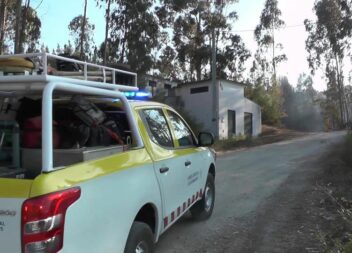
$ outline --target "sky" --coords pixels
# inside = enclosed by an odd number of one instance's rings
[[[307,53],[305,49],[305,42],[307,35],[303,23],[306,18],[314,20],[313,8],[314,0],[279,0],[279,7],[282,12],[282,17],[287,27],[277,32],[276,36],[277,41],[283,44],[284,49],[283,52],[287,55],[288,61],[281,64],[278,70],[279,74],[283,76],[287,76],[292,85],[296,85],[300,73],[310,73],[307,61]],[[42,29],[41,42],[48,46],[50,50],[57,47],[57,43],[63,45],[70,39],[68,25],[74,16],[82,15],[84,2],[83,0],[44,0],[37,10],[42,23]],[[233,30],[242,37],[248,49],[254,54],[257,47],[254,37],[253,31],[259,23],[260,15],[263,8],[265,0],[240,0],[232,8],[237,11],[239,18],[233,25]],[[105,25],[104,10],[97,8],[94,0],[88,0],[88,9],[87,11],[90,22],[94,23],[96,27],[95,32],[95,41],[98,45],[103,41]],[[325,81],[321,79],[322,73],[318,72],[314,78],[314,87],[320,91],[326,89]],[[36,7],[42,0],[32,0],[32,7]]]

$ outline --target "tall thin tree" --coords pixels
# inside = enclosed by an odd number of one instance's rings
[[[83,19],[82,22],[81,30],[80,47],[80,58],[83,59],[85,58],[84,47],[85,29],[86,23],[87,7],[87,0],[85,0],[84,9]]]
[[[15,6],[16,11],[15,32],[14,51],[15,53],[19,53],[20,51],[20,39],[21,23],[22,5],[22,0],[17,0],[16,3],[16,8]]]
[[[285,54],[278,55],[276,49],[282,48],[282,45],[277,43],[275,39],[275,31],[281,28],[285,25],[284,21],[280,19],[281,13],[280,9],[278,7],[278,0],[266,0],[264,9],[261,14],[260,20],[260,24],[256,27],[255,32],[255,37],[259,46],[268,49],[271,47],[272,51],[271,62],[273,71],[273,75],[274,83],[276,83],[277,73],[277,65],[281,62],[287,59]]]
[[[103,57],[103,64],[105,65],[107,61],[107,57],[108,41],[108,37],[110,22],[110,16],[111,0],[107,0],[107,5],[105,17],[106,21],[105,28],[104,48]]]
[[[25,38],[26,34],[25,34],[27,23],[27,19],[30,6],[30,0],[26,0],[25,3],[25,7],[24,5],[21,17],[21,24],[19,40],[18,45],[18,49],[20,53],[24,53],[24,46]]]
[[[7,9],[8,1],[6,0],[1,0],[0,3],[0,54],[3,54],[4,49],[5,31],[6,27],[5,27],[7,15]]]

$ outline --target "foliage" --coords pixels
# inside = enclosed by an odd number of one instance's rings
[[[262,111],[262,122],[265,124],[274,125],[278,126],[281,125],[281,120],[283,116],[282,107],[282,98],[281,87],[277,85],[273,85],[267,89],[262,85],[254,85],[256,86],[247,85],[245,88],[245,93],[246,97],[252,100],[260,106]]]
[[[2,20],[0,26],[1,30],[0,43],[0,53],[4,52],[9,53],[13,51],[19,53],[27,51],[28,52],[34,52],[38,51],[39,40],[41,33],[41,21],[37,15],[36,10],[29,6],[29,1],[26,1],[26,5],[20,7],[20,15],[17,19],[16,5],[16,1],[12,0],[0,0],[0,15],[3,15]],[[20,33],[16,38],[16,24],[20,25]],[[11,50],[11,46],[16,46],[17,42],[17,49]]]
[[[64,44],[63,48],[58,44],[56,49],[53,53],[58,55],[62,54],[69,55],[73,55],[75,52],[75,50],[70,40],[68,42]]]
[[[22,42],[26,47],[27,48],[27,52],[35,52],[39,44],[39,40],[41,33],[40,28],[41,30],[41,22],[37,15],[37,13],[33,8],[29,7],[27,11],[26,20],[24,21],[25,23],[25,27],[22,27],[23,37],[24,35]]]
[[[159,69],[161,76],[162,77],[166,79],[176,79],[178,75],[178,72],[176,66],[177,62],[176,61],[176,53],[174,49],[170,46],[166,46],[162,51],[159,60],[158,59],[156,68]]]
[[[239,35],[233,35],[228,39],[232,42],[224,48],[224,49],[220,51],[217,57],[218,65],[218,72],[221,78],[232,80],[240,81],[244,80],[243,73],[245,69],[244,63],[250,58],[251,54],[249,50],[246,47],[242,39]]]
[[[68,26],[68,28],[73,39],[75,51],[79,53],[83,45],[83,49],[84,59],[92,57],[91,56],[91,51],[93,47],[94,49],[94,35],[95,25],[90,23],[88,18],[84,19],[85,18],[81,15],[78,16],[74,18],[73,18]],[[84,31],[82,34],[82,27],[84,25]],[[82,42],[83,40],[83,44],[82,46]]]
[[[305,74],[301,74],[298,80],[297,88],[295,89],[292,87],[286,78],[281,78],[281,84],[283,95],[283,108],[285,112],[285,116],[283,119],[283,123],[286,127],[297,130],[304,131],[318,131],[323,130],[323,119],[320,104],[316,102],[317,91],[314,90],[313,85],[312,78]]]
[[[285,54],[277,54],[275,50],[282,50],[283,46],[279,43],[276,43],[275,38],[275,31],[281,28],[285,25],[284,21],[280,19],[281,13],[280,9],[278,7],[278,0],[266,0],[264,9],[261,14],[260,20],[260,24],[256,27],[255,32],[255,37],[258,44],[260,48],[267,50],[270,48],[272,49],[271,61],[272,67],[272,72],[275,80],[276,78],[276,68],[279,63],[288,59]]]
[[[237,16],[236,12],[224,13],[225,7],[237,1],[223,1],[212,4],[212,1],[177,1],[163,0],[156,10],[162,29],[172,29],[173,35],[172,39],[176,55],[174,62],[177,62],[178,74],[178,79],[185,81],[201,80],[209,78],[211,69],[210,65],[212,54],[212,38],[215,37],[216,42],[217,72],[217,76],[233,80],[241,79],[244,68],[245,61],[249,58],[250,54],[246,48],[240,36],[231,32],[231,23],[237,20]],[[182,71],[183,75],[179,75]]]
[[[315,2],[314,9],[317,19],[316,23],[305,19],[305,25],[309,35],[306,41],[306,47],[309,54],[308,58],[308,62],[313,74],[318,68],[323,68],[325,71],[326,77],[328,81],[328,91],[327,95],[337,96],[338,102],[339,118],[341,125],[348,117],[348,111],[345,111],[344,90],[344,80],[342,67],[346,56],[349,50],[349,42],[351,38],[352,28],[352,21],[351,17],[352,2],[349,0],[319,0]],[[328,106],[335,106],[333,103]],[[329,100],[333,100],[333,98],[329,98]]]
[[[130,1],[124,0],[119,0],[116,7],[111,15],[111,31],[109,43],[115,46],[109,46],[108,59],[112,62],[128,63],[131,67],[131,68],[139,73],[145,73],[153,66],[152,51],[158,44],[159,28],[157,18],[152,9],[155,0],[134,0]]]
[[[13,29],[13,25],[11,24],[12,20],[10,20],[11,15],[13,12],[15,8],[15,0],[0,0],[0,17],[2,17],[0,20],[0,54],[9,52],[10,43],[9,38],[9,34],[14,32]]]
[[[111,47],[111,41],[109,38],[110,27],[111,13],[111,7],[114,1],[115,0],[96,0],[97,6],[101,8],[105,2],[105,35],[103,43],[102,42],[100,52],[102,55],[103,61],[103,65],[106,65],[108,55],[111,50],[109,47]],[[97,56],[97,52],[98,53],[95,49],[95,56]]]

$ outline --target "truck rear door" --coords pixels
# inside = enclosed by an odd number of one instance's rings
[[[21,211],[23,202],[28,198],[32,184],[32,180],[17,179],[10,179],[0,178],[0,252],[13,253],[17,253],[21,252]]]

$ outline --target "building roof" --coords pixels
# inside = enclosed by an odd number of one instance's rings
[[[207,79],[199,81],[190,82],[180,83],[178,84],[178,88],[182,88],[183,86],[196,85],[200,85],[205,83],[210,82],[213,80],[209,78],[210,79]],[[244,86],[242,87],[246,86],[246,84],[242,82],[233,81],[224,79],[217,79],[217,81],[222,81],[230,83],[234,85],[235,85]]]

